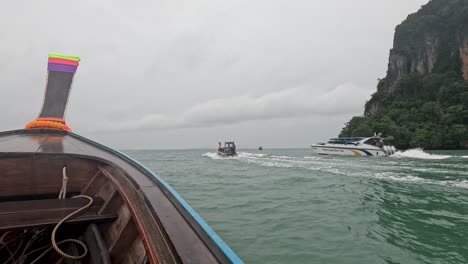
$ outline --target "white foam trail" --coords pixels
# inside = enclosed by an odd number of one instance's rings
[[[453,187],[468,189],[468,180],[453,180],[441,181],[421,178],[419,177],[413,176],[407,175],[409,176],[401,176],[389,175],[389,173],[379,173],[374,176],[377,179],[387,181],[393,181],[407,183],[426,184],[437,185]]]
[[[215,152],[208,152],[202,155],[202,156],[211,158],[216,160],[231,159],[236,159],[239,157],[235,156],[221,156],[219,155]]]
[[[461,181],[447,181],[447,185],[457,187],[459,188],[463,188],[468,189],[468,182],[467,180],[463,180]]]
[[[237,156],[220,156],[215,152],[208,152],[202,155],[202,156],[211,158],[215,160],[230,160],[234,159],[245,162],[267,167],[286,168],[300,168],[313,171],[332,173],[338,175],[351,176],[358,176],[355,172],[347,171],[346,168],[334,163],[334,161],[322,163],[320,157],[296,157],[276,155],[252,153],[246,152],[239,152]],[[399,174],[389,171],[374,173],[359,173],[359,176],[374,178],[383,181],[387,181],[400,182],[410,184],[427,184],[468,189],[468,180],[438,180],[428,179],[410,175]],[[395,157],[400,158],[440,159],[444,159],[452,157],[448,155],[436,155],[427,153],[420,149],[412,149],[404,152],[397,152]],[[415,171],[428,172],[432,172],[434,168],[411,168]],[[451,171],[435,170],[439,173],[447,173]],[[468,158],[468,156],[463,156],[464,158]]]
[[[250,162],[264,166],[269,167],[285,168],[289,168],[296,167],[295,165],[291,164],[284,163],[280,162],[268,161],[253,161],[249,160],[248,162]]]
[[[276,155],[272,155],[271,157],[282,159],[297,159],[297,157],[284,156],[278,155],[280,156]]]
[[[239,157],[252,158],[260,158],[268,156],[270,154],[261,154],[255,153],[243,152],[239,152],[238,155]]]
[[[399,151],[389,157],[402,158],[409,158],[422,159],[435,160],[439,160],[446,159],[451,157],[453,156],[447,155],[442,155],[432,154],[425,152],[420,148],[415,148],[417,149],[412,149],[404,151]]]
[[[238,152],[238,155],[236,156],[221,156],[219,155],[215,152],[208,152],[204,154],[201,156],[208,157],[214,159],[220,160],[227,159],[257,159],[266,157],[270,154],[260,154],[244,152]]]
[[[251,163],[257,164],[261,166],[271,167],[286,168],[298,167],[299,169],[305,165],[309,165],[313,162],[305,160],[300,160],[296,157],[276,155],[244,152],[238,152],[238,156],[220,156],[215,152],[208,152],[202,155],[202,156],[211,158],[215,160],[234,159],[246,162]]]
[[[463,158],[468,158],[468,156],[460,156]]]
[[[375,176],[376,179],[390,181],[394,181],[410,183],[428,183],[426,179],[418,177],[412,176],[396,176],[391,174],[391,173],[386,172],[384,173],[377,173]]]

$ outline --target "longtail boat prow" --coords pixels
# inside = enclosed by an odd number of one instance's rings
[[[90,263],[94,264],[117,263],[243,263],[240,259],[190,206],[166,182],[139,163],[122,153],[72,132],[65,122],[64,115],[74,75],[81,60],[77,57],[49,53],[48,62],[48,75],[43,105],[39,116],[22,129],[0,133],[0,263]]]

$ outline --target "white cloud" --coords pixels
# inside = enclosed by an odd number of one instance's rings
[[[136,5],[131,1],[115,0],[95,1],[91,0],[73,1],[54,0],[32,1],[4,1],[0,13],[2,36],[0,71],[0,130],[20,128],[28,121],[36,117],[42,100],[45,77],[46,56],[48,52],[67,53],[80,56],[82,60],[74,82],[66,116],[68,124],[77,132],[91,132],[89,136],[102,136],[104,141],[118,145],[154,147],[184,147],[192,142],[210,142],[217,134],[232,137],[242,134],[241,142],[267,140],[276,145],[288,146],[295,140],[297,146],[303,145],[312,137],[336,133],[350,117],[363,112],[363,103],[375,88],[377,78],[382,78],[385,74],[395,26],[429,0],[363,0],[359,1],[339,0],[256,0],[219,1],[215,0],[142,0]],[[103,127],[99,131],[112,133],[97,133],[96,127]],[[292,129],[298,134],[292,139]],[[187,138],[188,142],[181,143],[181,138]]]
[[[95,131],[122,131],[148,129],[162,129],[218,126],[228,124],[235,124],[248,121],[276,119],[292,117],[327,115],[337,115],[350,112],[356,112],[362,109],[362,105],[368,98],[373,89],[362,89],[350,83],[340,85],[331,91],[320,94],[314,94],[315,90],[304,87],[293,88],[274,92],[255,97],[247,95],[214,99],[192,106],[179,115],[149,114],[136,119],[117,120],[104,122],[100,128]]]

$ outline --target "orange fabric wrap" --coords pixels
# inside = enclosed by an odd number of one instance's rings
[[[71,131],[71,128],[65,124],[60,122],[47,120],[40,120],[36,119],[28,123],[25,127],[26,129],[37,128],[50,128],[61,129]]]

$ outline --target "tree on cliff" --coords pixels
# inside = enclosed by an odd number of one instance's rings
[[[390,52],[389,65],[386,77],[379,81],[377,89],[365,106],[364,116],[354,117],[348,122],[342,130],[340,136],[370,136],[376,131],[383,131],[388,141],[400,148],[411,148],[415,147],[452,149],[461,148],[468,148],[468,73],[468,1],[462,0],[432,0],[420,9],[417,13],[409,15],[407,19],[396,28],[393,48]]]

